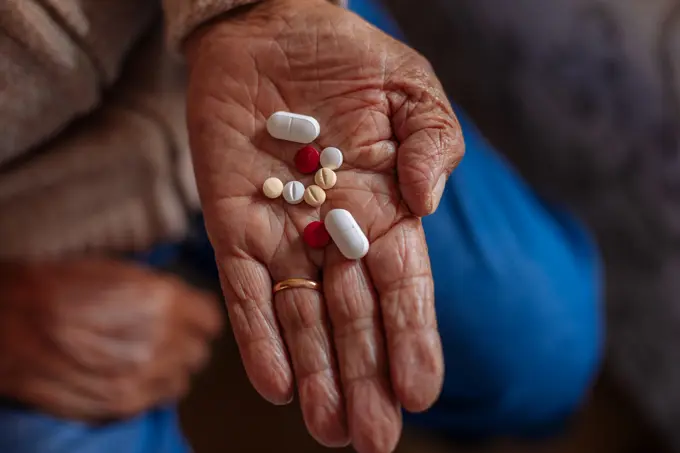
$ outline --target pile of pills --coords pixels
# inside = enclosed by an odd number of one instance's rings
[[[263,192],[269,199],[275,199],[281,196],[290,204],[300,204],[303,200],[312,207],[319,207],[326,201],[326,191],[334,187],[337,181],[337,176],[334,171],[342,165],[343,159],[341,151],[335,147],[325,148],[321,154],[312,146],[306,146],[297,152],[295,159],[296,169],[301,173],[306,174],[315,173],[314,179],[315,183],[306,188],[300,181],[289,181],[284,185],[282,181],[275,177],[268,178],[263,185]],[[320,163],[323,167],[319,168]]]
[[[287,112],[276,112],[267,120],[267,129],[270,135],[277,139],[299,143],[307,145],[298,151],[294,159],[296,168],[302,174],[314,174],[314,184],[305,188],[304,184],[297,180],[284,183],[276,177],[270,177],[264,182],[262,190],[266,198],[275,199],[282,196],[288,204],[297,205],[303,202],[313,207],[320,207],[326,201],[326,191],[332,189],[338,181],[336,172],[343,165],[343,153],[336,147],[327,147],[320,153],[315,147],[310,145],[320,134],[320,126],[317,120],[311,117]],[[323,222],[315,221],[306,226],[303,233],[303,239],[308,246],[315,248],[323,248],[332,240],[346,259],[361,259],[368,253],[369,241],[349,211],[342,209],[332,209],[326,216]]]

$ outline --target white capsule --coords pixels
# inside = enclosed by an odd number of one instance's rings
[[[363,258],[369,252],[369,241],[349,211],[342,209],[334,209],[329,211],[325,218],[324,223],[329,234],[341,253],[348,259],[354,260]]]
[[[343,155],[341,151],[337,148],[333,147],[326,147],[322,152],[320,156],[320,163],[323,168],[327,168],[332,170],[336,170],[342,166],[343,162]]]
[[[283,140],[304,144],[308,144],[314,141],[320,135],[320,126],[317,120],[313,117],[280,111],[273,114],[267,121],[267,130],[272,137]]]
[[[302,202],[304,196],[305,188],[301,182],[297,181],[290,181],[284,186],[283,191],[283,199],[290,204],[296,205]]]

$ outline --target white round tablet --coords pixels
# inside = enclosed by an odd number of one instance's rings
[[[323,168],[327,168],[333,170],[335,170],[341,167],[343,163],[343,155],[341,151],[337,148],[333,147],[326,147],[322,152],[320,156],[320,163]]]
[[[305,191],[305,187],[301,182],[297,181],[290,181],[284,186],[283,191],[283,197],[287,203],[295,205],[301,203],[303,199]]]

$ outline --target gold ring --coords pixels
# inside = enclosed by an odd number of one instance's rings
[[[312,280],[301,278],[291,278],[282,281],[274,285],[273,290],[273,294],[287,289],[300,288],[310,289],[319,291],[321,286],[318,282]]]

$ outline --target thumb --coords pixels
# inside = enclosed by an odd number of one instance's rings
[[[429,215],[435,212],[439,204],[449,175],[462,159],[465,147],[460,126],[441,85],[425,60],[416,70],[400,76],[392,81],[393,89],[388,93],[392,115],[392,127],[399,144],[397,155],[397,171],[401,193],[412,213],[420,217]]]

